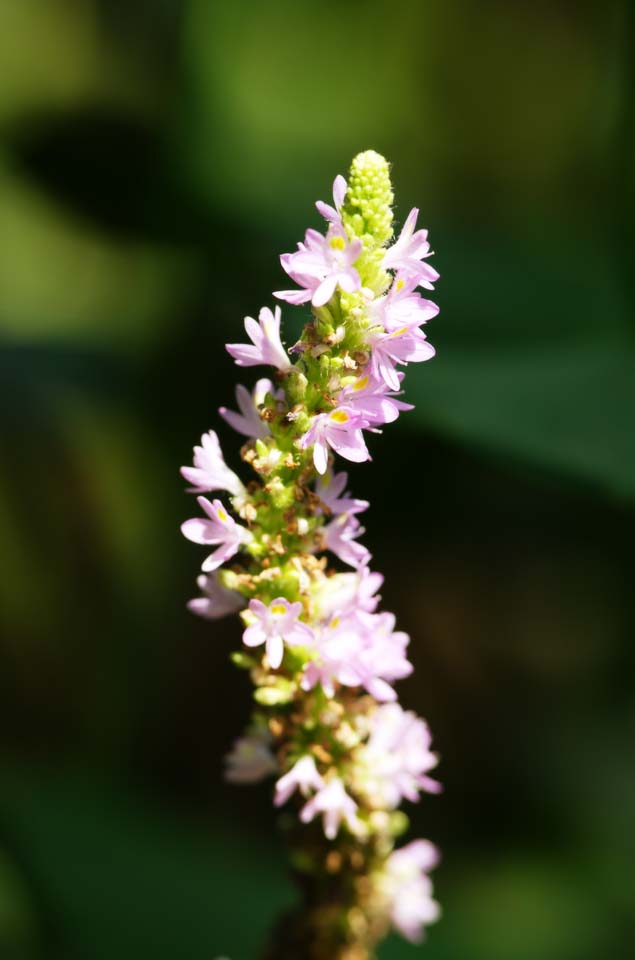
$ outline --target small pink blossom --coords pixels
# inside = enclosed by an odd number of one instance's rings
[[[349,242],[346,232],[339,222],[332,222],[325,236],[312,229],[306,231],[304,243],[298,243],[298,252],[291,254],[283,254],[280,259],[284,270],[302,289],[298,291],[278,291],[273,295],[290,303],[297,304],[310,301],[314,307],[321,307],[330,300],[338,286],[349,294],[361,288],[359,273],[354,266],[363,249],[362,241],[357,238]]]
[[[381,598],[376,595],[384,582],[384,578],[382,574],[377,572],[372,572],[367,567],[358,572],[359,582],[357,590],[356,605],[359,610],[366,612],[374,612]]]
[[[204,596],[190,600],[187,605],[188,609],[192,612],[207,619],[218,619],[242,609],[245,604],[244,598],[237,592],[223,587],[218,580],[218,576],[216,572],[209,575],[202,574],[197,579],[197,584]]]
[[[269,379],[263,378],[257,381],[251,393],[241,384],[236,386],[236,399],[240,412],[236,412],[224,407],[219,408],[219,413],[234,430],[243,435],[253,439],[261,439],[270,435],[270,428],[260,417],[259,409],[264,403],[267,393],[275,397],[276,392],[273,384]]]
[[[424,938],[424,927],[438,920],[441,912],[439,905],[433,898],[433,890],[431,881],[427,873],[436,866],[439,860],[438,850],[428,840],[415,840],[392,853],[386,863],[378,885],[389,901],[391,921],[396,930],[413,943],[420,943]]]
[[[189,492],[199,493],[217,490],[226,490],[236,496],[244,495],[246,490],[239,478],[225,463],[216,431],[211,430],[201,437],[201,446],[194,446],[194,467],[183,466],[180,471],[183,477],[193,486]]]
[[[328,464],[328,448],[330,447],[346,459],[356,463],[371,459],[363,437],[362,428],[368,426],[366,419],[351,407],[340,406],[328,413],[319,414],[314,417],[308,431],[300,438],[299,445],[302,450],[313,445],[313,457],[316,470],[323,475],[326,471]]]
[[[335,694],[335,682],[352,687],[361,686],[363,682],[363,674],[357,663],[365,642],[360,631],[360,625],[354,615],[340,618],[336,614],[317,636],[317,656],[307,664],[302,681],[302,688],[307,691],[314,688],[319,683],[327,696],[332,698]]]
[[[288,356],[281,342],[280,333],[281,311],[277,305],[273,313],[268,307],[263,307],[259,314],[259,323],[249,316],[245,318],[244,327],[253,344],[227,344],[226,348],[238,366],[244,367],[258,365],[273,365],[283,372],[288,370],[291,366]]]
[[[370,370],[373,381],[383,381],[391,391],[398,391],[401,377],[396,368],[397,364],[423,361],[431,358],[435,352],[420,327],[439,312],[438,305],[414,292],[417,282],[407,275],[398,274],[388,294],[374,302],[370,308],[372,324],[367,340],[372,352]],[[395,401],[395,410],[398,415],[399,405]]]
[[[368,501],[350,497],[350,492],[344,492],[348,481],[348,474],[342,471],[336,474],[328,471],[316,482],[315,493],[320,499],[323,506],[327,508],[328,512],[333,515],[338,515],[343,513],[354,514],[365,511],[370,505]]]
[[[329,222],[342,226],[341,214],[341,210],[345,197],[347,189],[347,182],[342,175],[338,175],[335,179],[333,185],[333,195],[334,207],[322,201],[316,201],[316,207],[321,215]]]
[[[419,798],[420,791],[436,794],[442,791],[441,784],[427,775],[438,763],[438,756],[430,750],[431,734],[426,723],[410,711],[404,711],[398,703],[384,703],[376,710],[371,719],[369,738],[361,754],[362,764],[367,771],[365,791],[376,803],[389,808],[396,808],[403,798],[416,802]]]
[[[416,279],[403,274],[398,274],[395,278],[388,293],[370,304],[370,314],[373,321],[382,325],[389,332],[399,328],[404,325],[422,325],[439,314],[439,306],[432,301],[422,297],[416,290]]]
[[[334,574],[321,583],[315,593],[315,599],[320,618],[328,622],[336,613],[340,618],[356,610],[371,612],[375,610],[380,600],[376,594],[384,579],[380,573],[371,572],[367,567],[358,571]]]
[[[435,354],[435,349],[427,340],[425,335],[415,323],[410,325],[406,324],[400,328],[387,332],[370,332],[369,337],[371,349],[371,369],[374,377],[379,380],[383,380],[390,389],[395,391],[399,389],[400,382],[396,364],[406,364],[410,362],[421,362],[431,359]]]
[[[433,285],[439,278],[438,272],[432,267],[422,261],[432,255],[427,238],[428,233],[426,229],[415,230],[419,210],[414,207],[408,216],[398,239],[387,251],[383,259],[383,268],[402,272],[405,276],[412,277],[417,284],[428,289],[433,289]]]
[[[303,797],[308,797],[311,791],[317,791],[323,788],[324,780],[317,770],[313,757],[307,754],[301,757],[288,772],[276,782],[274,804],[281,807],[297,789]]]
[[[343,820],[351,832],[355,833],[359,831],[361,825],[356,815],[357,805],[347,793],[342,782],[339,777],[333,777],[305,804],[300,813],[300,820],[304,823],[310,822],[317,814],[322,814],[324,830],[327,839],[333,840],[336,836]]]
[[[400,412],[414,409],[414,406],[399,399],[383,380],[376,379],[372,374],[366,373],[354,383],[344,388],[340,398],[342,402],[362,415],[371,427],[393,422],[398,418]],[[403,372],[396,372],[399,384],[404,376]]]
[[[228,514],[220,501],[216,499],[212,502],[201,496],[196,499],[208,518],[194,518],[186,521],[181,525],[181,530],[185,537],[195,543],[203,545],[218,545],[218,549],[208,556],[202,565],[202,570],[208,573],[220,567],[222,563],[236,554],[241,546],[251,541],[252,535],[246,528],[236,523],[232,517]]]
[[[360,610],[354,610],[343,616],[334,615],[328,625],[324,626],[316,638],[316,657],[307,664],[302,681],[302,688],[308,690],[320,683],[327,696],[332,697],[335,692],[335,683],[351,687],[363,686],[373,697],[381,702],[396,700],[396,695],[390,683],[411,674],[413,667],[404,655],[409,639],[408,634],[394,630],[395,617],[389,613],[373,614]]]
[[[366,532],[355,515],[345,514],[340,514],[321,530],[324,540],[324,547],[336,555],[345,563],[357,569],[366,567],[371,558],[371,554],[366,547],[356,541],[356,538]]]
[[[356,616],[364,624],[366,642],[358,657],[357,668],[363,678],[363,684],[369,693],[380,702],[396,700],[396,695],[391,685],[393,681],[407,677],[412,673],[413,667],[406,657],[406,650],[410,641],[408,634],[394,629],[396,620],[394,614],[386,611],[376,614],[368,614],[360,610]]]
[[[284,653],[284,644],[295,645],[311,644],[314,638],[313,630],[298,618],[303,609],[300,602],[291,603],[285,599],[278,596],[267,606],[259,599],[252,599],[249,604],[249,614],[243,614],[250,622],[243,634],[243,641],[247,647],[255,647],[265,643],[267,658],[272,669],[276,669],[281,665]]]

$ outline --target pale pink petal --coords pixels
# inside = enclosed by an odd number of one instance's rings
[[[328,464],[328,448],[326,442],[321,439],[315,442],[313,452],[314,464],[316,469],[319,474],[325,474]]]
[[[336,208],[339,211],[344,202],[345,197],[347,190],[347,181],[342,175],[338,175],[334,180],[333,189],[333,197]]]
[[[267,658],[272,669],[276,669],[281,665],[284,652],[284,646],[282,637],[278,635],[271,635],[267,638],[266,645]]]

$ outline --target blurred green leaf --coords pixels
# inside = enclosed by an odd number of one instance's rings
[[[151,232],[158,204],[158,179],[161,142],[158,129],[150,124],[145,117],[115,106],[97,102],[57,111],[35,111],[19,118],[5,134],[12,155],[21,171],[43,191],[65,206],[70,213],[90,222],[92,226],[121,237],[144,238]]]
[[[438,947],[431,960],[442,957],[468,957],[472,960],[537,960],[548,957],[552,960],[575,960],[610,955],[613,933],[610,919],[586,886],[586,874],[578,875],[573,865],[564,858],[534,855],[508,850],[503,861],[484,860],[467,876],[458,881],[450,896],[444,903],[445,916],[438,930]]]
[[[60,103],[71,102],[82,95],[93,81],[96,67],[91,31],[93,26],[87,5],[72,4],[64,0],[54,0],[45,6],[35,0],[6,0],[2,5],[2,28],[0,32],[0,59],[3,65],[3,82],[0,88],[0,118],[13,115],[36,102]]]
[[[501,450],[595,482],[619,495],[635,495],[635,435],[632,429],[632,412],[635,407],[635,351],[628,342],[612,338],[605,341],[564,344],[522,350],[496,348],[470,351],[454,349],[441,353],[408,383],[408,397],[418,404],[413,416],[443,432],[496,451]]]
[[[259,954],[274,916],[288,905],[292,893],[284,873],[284,854],[231,817],[209,825],[158,807],[155,801],[129,788],[68,770],[31,770],[5,767],[0,772],[0,816],[38,903],[46,906],[45,928],[56,932],[46,951],[47,960],[70,956],[79,960],[137,960],[140,955],[164,958],[226,955],[234,960],[251,960]],[[592,863],[577,871],[573,857],[563,851],[550,857],[507,850],[504,862],[471,859],[470,873],[445,879],[456,863],[441,867],[436,882],[446,915],[429,932],[425,950],[430,960],[447,960],[466,955],[472,960],[532,960],[546,956],[555,960],[578,960],[600,956],[614,941],[606,906],[595,899]],[[380,950],[382,960],[405,960],[419,954],[420,949],[392,936]]]
[[[400,9],[399,43],[385,44],[385,31],[393,27],[393,17],[383,1],[365,3],[363,10],[356,4],[341,4],[329,6],[296,3],[291,0],[266,5],[250,0],[238,7],[190,0],[185,32],[186,63],[193,94],[190,112],[184,116],[183,164],[191,171],[203,197],[238,216],[261,216],[275,222],[288,216],[296,200],[306,196],[309,182],[327,194],[340,162],[346,163],[361,149],[372,146],[381,150],[416,115],[420,125],[431,96],[418,81],[426,33],[418,28],[419,16],[413,4]],[[357,95],[364,90],[372,91],[372,96]]]
[[[174,317],[174,304],[183,298],[197,270],[196,264],[184,250],[176,246],[163,246],[140,242],[116,243],[88,225],[70,216],[64,209],[16,174],[0,152],[0,203],[3,213],[0,223],[0,333],[12,341],[31,342],[45,338],[50,341],[115,347],[125,352],[145,350],[166,334],[169,323]]]
[[[258,955],[275,914],[289,904],[290,888],[285,878],[283,852],[251,833],[236,819],[219,823],[198,823],[160,809],[135,791],[67,771],[48,773],[5,768],[0,774],[0,816],[27,868],[29,883],[43,895],[59,938],[46,953],[47,960],[72,957],[76,960],[127,960],[227,956],[234,960],[251,960]]]
[[[34,911],[34,906],[21,876],[9,856],[0,850],[0,954],[7,960],[25,960],[38,955],[37,940],[37,922]]]
[[[433,262],[442,274],[432,299],[441,303],[442,312],[429,326],[429,334],[434,342],[447,343],[450,350],[462,345],[481,350],[495,346],[525,351],[526,347],[553,346],[571,347],[571,340],[592,338],[600,342],[629,334],[631,313],[615,251],[608,241],[578,233],[567,221],[550,220],[548,241],[526,224],[515,224],[513,232],[490,226],[475,233],[466,233],[464,224],[455,222],[437,229],[433,222],[426,221],[435,251]],[[592,269],[580,269],[583,263],[592,263]]]

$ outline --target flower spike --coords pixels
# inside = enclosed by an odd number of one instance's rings
[[[372,957],[378,940],[390,927],[417,943],[440,914],[429,875],[440,857],[430,841],[416,840],[394,849],[404,823],[396,808],[442,790],[433,774],[438,762],[427,722],[399,704],[396,683],[414,670],[407,654],[410,640],[391,612],[381,609],[382,574],[369,570],[370,556],[359,517],[370,504],[349,492],[349,478],[337,458],[359,465],[372,459],[367,442],[411,407],[404,390],[409,364],[431,360],[436,353],[427,336],[427,324],[439,313],[436,304],[421,295],[437,281],[426,229],[417,228],[418,210],[413,208],[393,243],[393,194],[388,161],[371,149],[355,156],[347,178],[335,177],[332,203],[316,202],[323,227],[307,229],[295,252],[282,254],[281,267],[296,286],[273,295],[312,314],[288,353],[281,340],[281,307],[267,308],[243,321],[248,341],[225,346],[238,367],[269,366],[270,376],[236,388],[236,409],[220,407],[220,415],[239,436],[240,454],[248,475],[239,477],[225,462],[217,434],[210,429],[194,449],[193,464],[180,470],[194,493],[227,492],[232,512],[218,499],[196,498],[204,515],[186,520],[181,529],[189,541],[212,548],[197,579],[200,595],[187,603],[190,611],[209,622],[238,611],[243,622],[242,644],[231,658],[250,675],[255,705],[251,720],[226,757],[225,779],[237,785],[271,781],[273,805],[285,808],[281,818],[306,897],[303,907],[279,929],[293,931],[295,956],[305,955],[310,942],[312,960]]]

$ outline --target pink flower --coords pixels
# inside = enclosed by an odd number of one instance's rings
[[[424,333],[417,327],[416,322],[410,325],[405,325],[390,332],[369,334],[369,339],[372,350],[371,357],[371,369],[374,377],[384,381],[391,390],[398,390],[400,383],[396,364],[406,364],[410,362],[421,362],[432,358],[435,354],[434,347],[428,342]]]
[[[355,462],[369,460],[370,456],[363,437],[362,428],[369,425],[363,416],[348,406],[340,406],[328,413],[318,414],[313,418],[310,428],[300,439],[299,445],[301,449],[307,449],[310,445],[314,447],[313,455],[315,467],[319,474],[325,474],[328,463],[328,450],[329,446],[346,459]]]
[[[371,554],[366,547],[356,542],[356,538],[366,532],[355,515],[340,514],[321,530],[324,540],[324,547],[336,555],[345,563],[357,569],[366,567],[371,558]]]
[[[237,496],[246,493],[245,488],[239,478],[225,463],[217,434],[212,429],[201,437],[201,446],[194,446],[194,467],[182,467],[180,471],[182,475],[193,487],[189,492],[201,493],[216,490],[226,490]]]
[[[383,575],[377,572],[371,572],[367,567],[358,572],[359,582],[357,590],[356,605],[359,610],[367,612],[374,612],[381,598],[375,595],[385,581]]]
[[[307,664],[301,686],[305,690],[313,689],[319,682],[328,697],[333,697],[335,693],[335,682],[353,687],[362,685],[362,673],[357,668],[357,661],[364,644],[359,623],[354,615],[343,617],[335,615],[317,637],[317,657]]]
[[[393,809],[397,807],[403,798],[416,802],[419,798],[420,791],[436,794],[442,791],[441,785],[426,774],[438,764],[438,756],[430,750],[431,736],[427,724],[410,711],[404,711],[398,703],[385,703],[376,709],[371,719],[370,736],[361,754],[362,765],[366,771],[364,791],[377,805]]]
[[[304,243],[299,243],[297,253],[282,255],[280,259],[284,270],[303,290],[297,291],[278,291],[273,295],[290,303],[297,304],[311,300],[313,306],[318,307],[322,306],[330,300],[338,286],[343,290],[350,293],[360,289],[361,281],[358,273],[353,265],[361,254],[363,247],[362,241],[358,239],[349,242],[346,232],[340,223],[332,222],[325,236],[312,229],[306,231]]]
[[[383,259],[383,268],[391,270],[400,271],[406,276],[413,278],[417,284],[428,289],[433,289],[433,283],[439,279],[439,275],[435,269],[421,261],[432,255],[427,238],[427,230],[421,229],[415,232],[416,223],[419,212],[417,208],[413,208],[408,217],[397,240],[387,251]]]
[[[368,422],[370,426],[375,426],[393,422],[398,418],[400,412],[414,409],[413,405],[397,399],[395,392],[390,390],[384,380],[378,380],[370,374],[365,374],[354,383],[344,388],[340,396],[341,402],[345,404],[363,416]],[[400,384],[404,376],[403,372],[397,372],[397,377]]]
[[[383,381],[391,391],[398,391],[401,377],[395,368],[397,363],[418,362],[429,359],[436,353],[419,327],[440,312],[438,306],[414,292],[415,283],[410,276],[399,274],[388,294],[371,304],[372,326],[367,339],[371,351],[371,373],[374,381]],[[395,408],[398,415],[398,405],[395,401]]]
[[[188,602],[187,607],[191,612],[208,619],[216,619],[221,618],[228,614],[236,612],[246,605],[244,599],[238,592],[223,587],[218,581],[217,574],[208,575],[202,574],[197,579],[197,584],[204,596],[193,599]]]
[[[321,201],[317,201],[316,204],[318,211],[328,222],[342,226],[341,214],[341,210],[345,197],[347,189],[347,182],[343,176],[339,175],[335,178],[333,185],[333,195],[334,207]]]
[[[419,839],[413,841],[391,854],[391,858],[393,868],[399,865],[402,866],[409,864],[415,865],[418,871],[423,871],[427,873],[436,868],[441,860],[438,848],[428,840]]]
[[[322,789],[324,785],[324,780],[317,770],[313,757],[309,755],[303,755],[286,774],[276,782],[274,804],[281,807],[297,789],[305,797],[309,796],[310,792]]]
[[[313,630],[306,624],[297,619],[303,608],[300,602],[291,603],[285,599],[278,596],[267,606],[259,599],[252,599],[249,604],[249,614],[243,614],[251,621],[242,635],[245,646],[254,647],[265,643],[267,658],[272,669],[276,669],[281,665],[284,652],[284,644],[295,645],[311,644],[314,638]]]
[[[264,404],[267,393],[275,397],[276,393],[273,383],[269,379],[263,378],[257,381],[251,393],[242,385],[236,385],[236,398],[240,413],[221,407],[219,411],[221,415],[231,427],[239,433],[253,439],[263,438],[270,435],[270,430],[267,424],[260,417],[259,408]]]
[[[422,325],[439,314],[439,306],[432,301],[424,298],[416,291],[416,279],[400,273],[395,278],[390,290],[386,295],[371,303],[370,310],[373,320],[381,324],[389,332],[399,328],[404,325]]]
[[[216,499],[211,503],[204,497],[198,497],[197,501],[206,514],[208,519],[200,518],[189,519],[182,524],[181,529],[185,537],[195,543],[205,545],[218,545],[218,549],[208,556],[202,565],[202,571],[210,572],[220,567],[222,563],[236,554],[242,545],[251,541],[252,535],[248,530],[234,521],[232,517],[228,514],[220,501]]]
[[[324,580],[319,586],[315,593],[315,599],[320,618],[327,621],[336,614],[341,617],[356,610],[372,612],[376,609],[380,599],[376,594],[377,590],[381,587],[384,578],[381,574],[372,572],[367,567],[355,572],[337,573]]]
[[[307,664],[302,682],[302,688],[309,691],[319,682],[328,697],[333,697],[336,683],[351,687],[363,686],[378,701],[392,701],[397,697],[389,682],[409,675],[412,671],[412,666],[404,655],[409,641],[407,634],[393,631],[395,617],[389,613],[375,615],[359,610],[354,610],[344,616],[335,615],[327,626],[323,627],[316,640],[316,657]]]
[[[406,652],[410,639],[406,632],[394,630],[396,617],[392,613],[384,612],[377,614],[368,614],[360,610],[357,616],[364,626],[366,642],[358,657],[357,668],[363,679],[363,684],[369,693],[380,702],[396,700],[396,694],[389,683],[410,675],[413,670],[412,664],[407,660]]]
[[[327,839],[332,840],[336,837],[342,821],[345,821],[350,831],[355,834],[359,829],[361,825],[356,815],[357,805],[347,793],[342,782],[339,777],[333,777],[305,804],[300,813],[300,820],[304,823],[311,821],[317,814],[322,814],[324,830]]]
[[[421,942],[424,938],[424,927],[438,920],[440,913],[439,904],[432,898],[433,888],[427,873],[436,866],[439,860],[438,850],[429,841],[417,840],[393,852],[388,859],[379,882],[380,889],[388,899],[392,924],[404,937],[414,943]]]
[[[240,784],[255,783],[278,771],[278,764],[270,749],[271,739],[267,731],[262,730],[238,739],[234,743],[232,750],[225,758],[226,766],[225,779],[230,782]]]
[[[226,348],[238,366],[245,367],[263,364],[272,365],[284,372],[292,366],[280,338],[280,326],[281,316],[280,307],[276,305],[274,313],[267,307],[261,308],[258,324],[252,317],[246,317],[244,323],[245,329],[253,344],[227,344]]]
[[[368,501],[352,498],[348,492],[344,492],[348,479],[348,473],[342,472],[334,474],[328,470],[316,483],[315,492],[329,512],[334,515],[345,513],[354,514],[365,511],[370,505]]]

